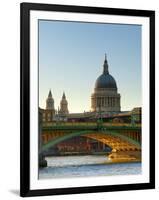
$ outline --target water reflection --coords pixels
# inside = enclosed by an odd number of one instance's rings
[[[39,178],[41,179],[56,178],[64,178],[90,176],[99,176],[126,175],[141,174],[141,163],[109,163],[107,156],[95,156],[89,155],[87,156],[64,156],[50,157],[46,157],[46,159],[48,163],[48,167],[40,169],[39,172]]]

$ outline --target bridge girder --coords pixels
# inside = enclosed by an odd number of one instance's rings
[[[140,143],[127,136],[123,135],[120,134],[114,131],[110,131],[104,130],[99,132],[95,131],[90,131],[86,130],[88,131],[81,131],[65,134],[63,134],[63,136],[54,138],[47,143],[45,144],[43,144],[41,151],[44,151],[53,146],[68,139],[79,136],[82,136],[94,139],[103,143],[111,147],[114,151],[118,151],[121,150],[121,151],[133,149],[140,150]]]

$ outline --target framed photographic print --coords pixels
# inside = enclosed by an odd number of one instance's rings
[[[21,10],[21,175],[20,192],[21,196],[52,195],[62,194],[85,193],[128,190],[149,189],[155,188],[155,15],[155,11],[96,7],[89,7],[65,5],[57,5],[26,3],[21,3]]]

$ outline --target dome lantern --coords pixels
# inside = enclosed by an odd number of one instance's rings
[[[105,58],[103,66],[103,74],[109,74],[108,67],[107,57],[105,53]]]

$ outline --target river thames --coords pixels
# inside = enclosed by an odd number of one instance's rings
[[[142,173],[141,168],[141,164],[140,162],[120,163],[110,163],[107,156],[99,155],[83,155],[81,156],[58,156],[46,157],[47,163],[48,163],[48,167],[39,169],[39,179],[60,178],[64,178],[94,176],[107,176],[126,175],[135,175],[140,174]]]

